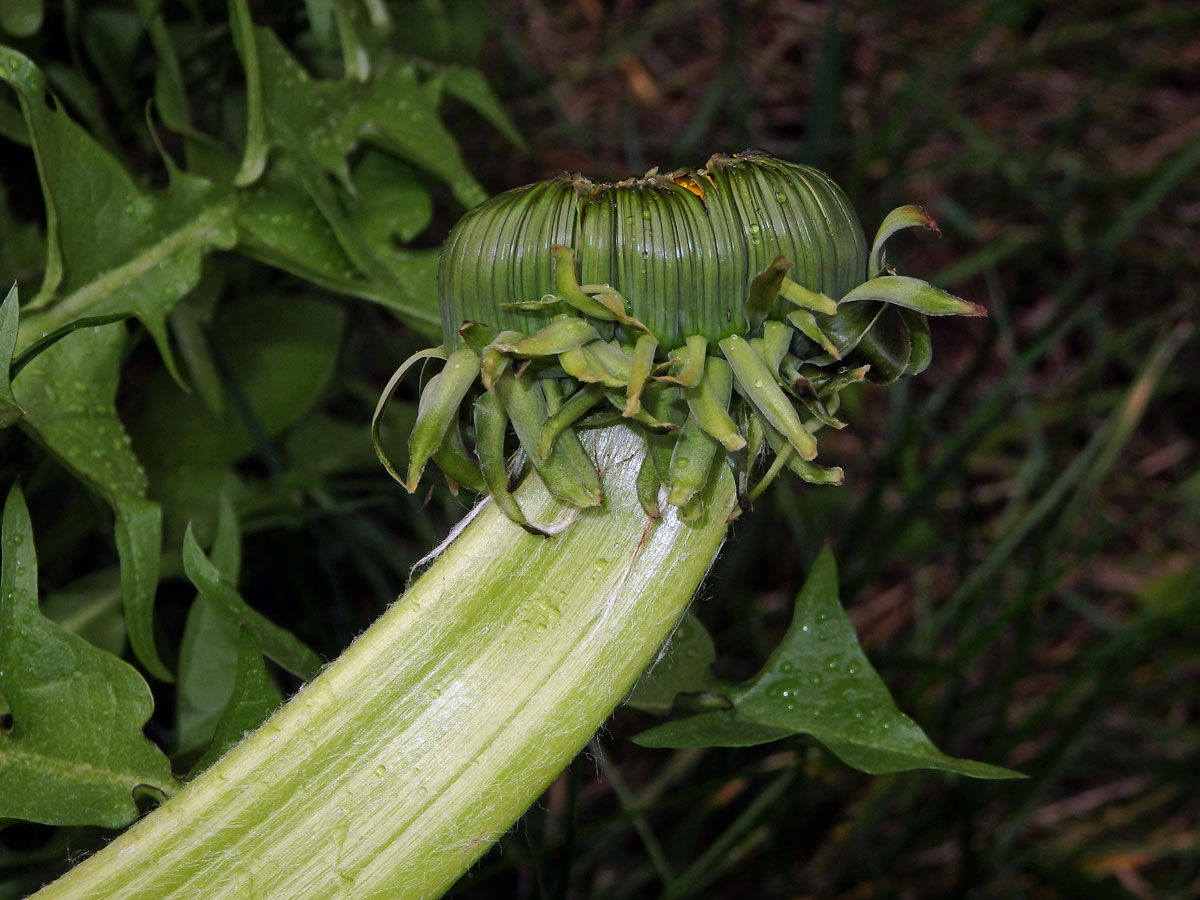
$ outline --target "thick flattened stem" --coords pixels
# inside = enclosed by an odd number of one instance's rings
[[[732,498],[731,478],[721,478],[701,518],[686,524],[669,508],[651,529],[634,491],[643,441],[622,427],[599,440],[596,454],[612,461],[605,474],[606,505],[580,514],[570,528],[550,541],[527,534],[487,504],[399,600],[311,683],[242,743],[170,800],[37,895],[38,900],[206,900],[372,898],[415,900],[440,896],[513,824],[595,732],[650,662],[681,616],[723,539]],[[533,478],[516,493],[524,510],[538,521],[554,521],[566,512]]]

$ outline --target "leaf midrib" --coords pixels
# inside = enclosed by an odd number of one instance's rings
[[[116,785],[124,788],[134,784],[153,783],[153,779],[147,780],[148,773],[101,766],[82,760],[60,758],[38,751],[26,750],[21,739],[11,737],[0,742],[0,769],[10,765],[22,767],[26,771],[33,770],[60,779],[102,785]]]
[[[165,236],[125,262],[105,272],[56,302],[50,307],[30,315],[22,322],[17,341],[17,352],[39,337],[83,315],[92,306],[107,298],[111,293],[143,275],[155,266],[183,250],[218,244],[220,226],[225,225],[232,229],[236,204],[233,198],[226,198],[206,209],[186,224]],[[210,238],[205,241],[205,232],[211,232]]]

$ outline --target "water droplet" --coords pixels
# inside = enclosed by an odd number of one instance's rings
[[[861,719],[865,716],[861,710],[854,710],[854,717],[857,719]]]
[[[759,379],[755,381],[754,386],[757,388],[761,388],[765,385],[764,384],[763,380]]]
[[[785,662],[781,664],[780,669],[782,672],[789,673],[793,672],[795,667],[791,662]]]
[[[806,624],[801,627],[802,632],[808,632],[810,629],[809,625]]]
[[[849,675],[853,675],[857,674],[858,670],[857,665],[852,664],[848,666],[846,670]]]
[[[642,218],[648,221],[651,217],[651,214],[649,210],[642,210]]]
[[[809,677],[810,684],[817,685],[821,684],[823,680],[821,675],[817,673],[812,673]]]
[[[782,203],[787,203],[787,196],[782,192],[776,192],[776,198],[777,202]]]
[[[428,794],[428,789],[423,785],[418,788],[419,795],[420,794],[423,796]]]
[[[768,694],[773,697],[783,701],[786,710],[791,710],[795,709],[795,701],[800,697],[801,686],[797,681],[786,679],[775,683],[768,688]]]
[[[759,224],[755,223],[749,224],[749,233],[752,235],[757,235],[761,231]]]
[[[441,697],[443,691],[435,688],[430,690],[430,695],[432,699],[437,699]]]
[[[839,659],[837,656],[830,656],[824,662],[824,667],[831,671],[837,670]]]
[[[374,767],[373,774],[377,777],[382,777],[386,772],[386,767],[381,764]]]

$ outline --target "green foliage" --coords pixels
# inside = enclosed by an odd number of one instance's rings
[[[723,700],[725,708],[674,720],[639,735],[635,740],[644,746],[666,748],[754,745],[800,733],[814,737],[848,764],[869,773],[880,774],[918,768],[942,769],[981,778],[1009,778],[1017,774],[995,766],[949,757],[937,750],[914,722],[898,710],[888,690],[859,647],[854,629],[838,601],[837,574],[831,550],[827,546],[820,554],[796,600],[793,620],[782,640],[756,676],[741,685],[725,685],[711,676],[708,667],[716,657],[711,641],[701,638],[694,623],[683,636],[682,646],[672,648],[667,659],[682,652],[684,658],[657,679],[655,669],[646,675],[648,682],[667,681],[653,688],[660,698],[667,691],[708,695],[709,707]]]
[[[237,631],[236,659],[230,692],[217,720],[206,751],[192,766],[188,776],[193,777],[214,763],[228,750],[242,740],[245,734],[258,727],[283,700],[278,688],[270,679],[263,658],[263,649],[249,628],[243,626]]]
[[[14,284],[0,307],[0,429],[13,424],[24,414],[13,393],[11,383],[11,371],[14,351],[18,334],[19,310],[16,285]]]
[[[135,670],[118,658],[59,627],[40,613],[37,600],[37,561],[29,516],[20,487],[12,488],[3,513],[3,561],[0,573],[0,691],[11,721],[0,733],[0,815],[51,824],[97,824],[113,828],[127,824],[139,814],[135,794],[143,785],[167,794],[177,787],[166,758],[140,731],[154,708],[148,687]]]
[[[185,533],[183,552],[184,569],[204,599],[218,615],[232,625],[249,632],[257,641],[265,655],[298,677],[306,680],[315,675],[321,664],[319,657],[289,632],[273,624],[247,605],[237,592],[203,553],[190,529]]]
[[[396,317],[437,341],[435,245],[472,189],[459,173],[453,190],[401,136],[376,143],[369,127],[385,114],[372,80],[394,78],[442,130],[472,141],[439,163],[466,158],[487,185],[506,188],[568,163],[611,178],[749,145],[828,168],[868,217],[898,203],[925,202],[942,223],[930,280],[988,305],[988,323],[936,325],[939,373],[887,393],[851,385],[839,415],[884,442],[822,435],[847,476],[844,490],[798,490],[779,481],[738,524],[712,579],[720,603],[700,603],[632,704],[686,722],[742,719],[739,737],[814,734],[813,721],[750,725],[779,707],[766,692],[791,598],[822,542],[835,541],[844,597],[875,664],[911,714],[946,749],[1010,763],[1032,776],[1016,787],[915,777],[864,779],[796,740],[720,752],[643,750],[627,743],[598,759],[610,783],[629,782],[619,798],[586,782],[595,766],[582,761],[456,895],[490,897],[544,884],[549,897],[586,885],[605,898],[792,893],[957,896],[967,892],[1093,896],[1122,893],[1111,873],[1148,896],[1192,896],[1196,735],[1188,720],[1195,656],[1197,481],[1175,485],[1194,465],[1194,428],[1169,411],[1195,407],[1193,380],[1144,362],[1196,347],[1174,324],[1195,315],[1195,173],[1200,147],[1187,125],[1195,10],[1139,7],[1103,14],[1006,2],[969,6],[936,20],[873,3],[821,22],[772,22],[773,5],[721,21],[714,5],[644,4],[626,20],[597,24],[568,4],[560,22],[515,18],[491,63],[544,150],[526,165],[480,151],[478,115],[512,138],[512,129],[473,64],[489,15],[481,3],[258,3],[236,6],[242,59],[251,34],[258,70],[238,61],[224,3],[4,1],[0,100],[0,292],[20,283],[20,331],[15,290],[0,313],[0,466],[8,483],[20,477],[38,526],[44,621],[175,681],[175,722],[162,706],[146,728],[184,774],[214,758],[295,682],[263,661],[235,591],[329,658],[384,605],[464,505],[437,491],[424,510],[377,479],[363,425],[387,370],[414,348],[396,337]],[[97,839],[79,828],[60,828],[43,844],[16,850],[17,825],[0,840],[0,897],[22,897]],[[288,125],[277,76],[353,107],[310,134]],[[216,571],[224,613],[183,582],[182,543],[188,521]],[[41,337],[108,311],[137,320],[84,328],[60,340],[64,376],[30,354]],[[400,448],[416,408],[398,401],[381,437]],[[645,59],[665,98],[643,104],[636,64]],[[642,712],[625,712],[610,728],[616,734],[648,727]],[[75,392],[68,374],[88,375],[107,390]],[[127,736],[148,720],[129,711],[116,718]],[[161,507],[162,547],[151,538],[154,503]],[[91,196],[78,179],[86,167],[103,190]],[[20,401],[27,394],[44,400],[32,421]],[[338,308],[329,293],[370,301]],[[230,549],[245,536],[247,565]]]
[[[6,479],[27,478],[34,512],[59,506],[44,533],[50,594],[39,614],[27,560],[5,545],[6,585],[24,565],[0,635],[5,709],[12,718],[0,762],[6,806],[0,816],[63,824],[125,825],[138,813],[132,790],[139,782],[168,792],[176,786],[163,754],[139,733],[152,711],[150,690],[135,669],[108,654],[129,648],[148,677],[177,684],[176,732],[166,745],[183,773],[204,768],[260,722],[282,697],[263,656],[299,678],[311,677],[323,661],[306,643],[246,603],[239,593],[239,518],[294,514],[306,504],[336,505],[319,482],[372,466],[364,426],[325,414],[320,436],[296,428],[330,388],[346,336],[346,314],[320,291],[368,298],[408,322],[436,334],[435,251],[428,236],[437,202],[469,206],[484,198],[442,117],[443,99],[454,97],[518,143],[519,138],[479,73],[461,62],[441,63],[399,50],[390,19],[364,19],[345,2],[311,34],[285,26],[307,55],[304,65],[273,29],[253,22],[248,3],[231,3],[228,23],[198,4],[177,11],[141,0],[96,4],[47,17],[41,3],[5,4],[0,29],[21,42],[0,46],[0,135],[28,146],[23,185],[5,179],[0,214],[0,280],[16,281],[0,309],[0,412]],[[42,229],[14,210],[13,191],[42,192]],[[185,575],[199,591],[189,608],[155,603]],[[206,29],[234,70],[212,66],[201,39]],[[236,258],[262,261],[304,279],[290,282]],[[74,56],[64,63],[50,34],[58,29]],[[361,451],[350,452],[329,433],[357,435]],[[91,787],[78,783],[88,771],[111,773]],[[181,644],[171,644],[172,623],[183,623]],[[157,361],[143,349],[142,336],[153,339]],[[378,574],[377,583],[396,585],[400,577]],[[211,561],[194,536],[213,543]]]

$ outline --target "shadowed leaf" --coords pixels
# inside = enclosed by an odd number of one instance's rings
[[[232,224],[233,196],[200,177],[173,171],[170,187],[164,192],[146,192],[137,185],[121,163],[69,117],[47,91],[44,75],[24,55],[0,46],[0,77],[17,91],[32,140],[46,208],[47,258],[42,288],[28,308],[18,347],[77,318],[125,312],[136,313],[150,332],[175,375],[165,324],[170,308],[197,282],[201,258],[212,248],[230,248],[235,243]],[[104,228],[104,241],[95,240],[97,225]]]
[[[980,778],[1020,778],[1017,773],[992,765],[949,757],[932,745],[922,730],[898,708],[859,646],[851,624],[838,602],[837,575],[832,553],[827,547],[820,555],[796,601],[793,623],[759,675],[727,692],[733,709],[704,713],[666,723],[639,735],[636,742],[649,747],[749,746],[793,734],[811,735],[851,766],[873,775],[919,768],[940,769]]]
[[[262,647],[264,654],[288,671],[305,680],[313,677],[322,665],[321,658],[290,632],[276,625],[247,605],[235,588],[225,580],[201,549],[189,527],[184,538],[183,559],[186,573],[206,601],[226,620],[250,631]]]
[[[188,775],[194,776],[214,763],[228,750],[242,740],[246,733],[258,727],[282,701],[282,695],[268,675],[260,646],[248,629],[244,627],[238,633],[236,648],[236,664],[233,675],[232,693],[217,722],[211,744],[200,759],[194,765]]]
[[[8,427],[21,418],[23,411],[17,402],[11,387],[10,374],[19,324],[19,308],[16,284],[12,286],[0,307],[0,428]]]
[[[14,487],[5,506],[3,528],[3,562],[0,574],[0,689],[12,715],[12,728],[0,732],[0,817],[13,817],[51,824],[87,824],[118,828],[138,817],[133,791],[143,785],[169,794],[176,786],[166,759],[140,731],[153,711],[152,697],[144,681],[129,665],[46,619],[37,606],[37,563],[28,513],[20,489]]]

